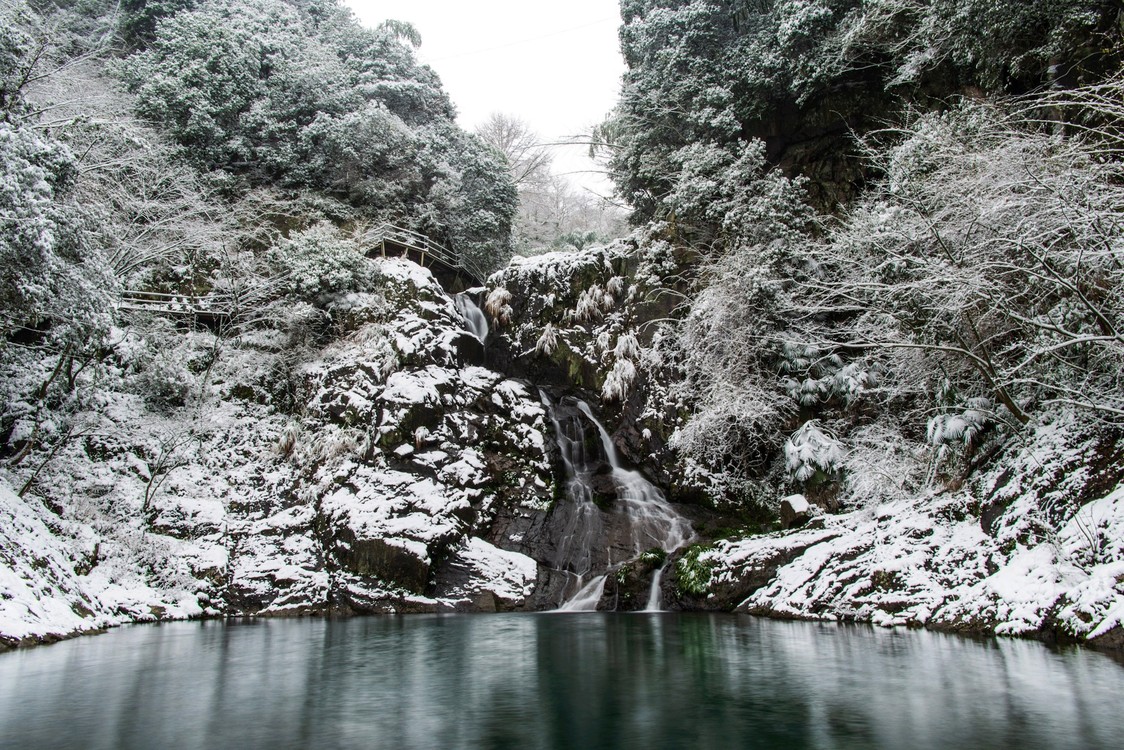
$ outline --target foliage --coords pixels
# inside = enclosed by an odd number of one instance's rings
[[[695,163],[678,155],[685,147],[734,152],[739,141],[766,140],[770,162],[782,165],[790,176],[801,172],[815,178],[813,198],[819,206],[833,209],[840,199],[851,199],[862,172],[848,154],[850,133],[869,131],[902,110],[902,102],[925,106],[953,95],[976,91],[1021,93],[1048,84],[1090,82],[1115,68],[1121,60],[1120,29],[1113,3],[1071,0],[623,0],[622,50],[628,67],[620,104],[606,129],[613,146],[612,164],[621,195],[636,207],[639,221],[659,216],[683,166]]]
[[[0,29],[0,307],[3,408],[0,433],[18,462],[40,449],[56,451],[82,427],[74,416],[107,407],[117,397],[140,397],[153,413],[201,407],[213,391],[210,371],[216,360],[246,346],[272,353],[288,347],[276,370],[294,372],[306,344],[323,334],[328,318],[324,306],[342,294],[377,283],[355,237],[372,220],[393,219],[454,247],[484,270],[506,259],[515,195],[501,162],[485,144],[455,127],[451,104],[432,71],[416,63],[413,50],[421,41],[410,25],[391,21],[376,30],[363,29],[336,0],[215,2],[89,0],[64,6],[4,2]],[[256,383],[229,386],[255,400],[268,401],[271,395]],[[134,53],[116,61],[115,32],[120,32]],[[190,341],[204,324],[211,343],[201,347]]]
[[[815,269],[806,251],[812,239],[807,230],[809,216],[800,186],[775,172],[739,179],[729,173],[705,182],[711,197],[724,202],[723,227],[710,237],[711,251],[702,265],[701,282],[687,314],[679,325],[677,341],[682,380],[676,389],[693,413],[689,422],[674,433],[673,445],[697,464],[725,476],[725,482],[752,495],[751,484],[766,475],[786,434],[786,427],[798,409],[778,386],[778,374],[785,362],[783,355],[789,335],[793,280]],[[687,214],[699,221],[693,235],[705,237],[706,217],[699,213]],[[700,199],[696,204],[703,212],[710,201]]]
[[[190,337],[177,336],[172,324],[168,321],[155,318],[146,325],[137,325],[132,328],[133,340],[114,348],[119,362],[127,371],[129,383],[133,391],[144,398],[151,407],[158,410],[168,410],[186,405],[197,385],[195,375],[190,367],[195,354]]]
[[[121,34],[126,43],[133,47],[144,47],[155,38],[157,24],[162,20],[175,15],[178,11],[193,8],[196,4],[196,0],[121,0],[122,11]]]
[[[801,407],[812,408],[827,405],[849,407],[858,403],[866,391],[877,383],[876,374],[863,367],[861,362],[845,362],[841,354],[824,352],[814,346],[785,342],[782,346],[782,359],[779,369],[784,376],[783,385],[786,391]]]
[[[842,330],[847,346],[871,350],[916,348],[945,373],[957,391],[995,401],[994,416],[1024,424],[1036,408],[1060,402],[1090,409],[1113,421],[1124,417],[1120,380],[1122,275],[1119,256],[1122,200],[1120,163],[1102,160],[1081,140],[1036,131],[991,105],[965,104],[944,114],[922,116],[901,131],[902,140],[876,154],[886,178],[835,227],[817,254],[822,258],[819,277],[807,279],[800,289],[805,312],[827,312],[848,318]],[[897,378],[916,378],[921,374],[901,371],[910,364],[896,360]]]
[[[807,226],[809,215],[804,205],[803,181],[787,179],[767,165],[763,143],[737,141],[725,146],[704,142],[696,142],[680,148],[669,157],[674,179],[669,192],[660,202],[681,233],[696,242],[713,241],[721,237],[727,242],[750,243],[797,238]]]
[[[342,235],[333,224],[319,223],[278,242],[268,253],[269,259],[282,279],[286,291],[298,297],[314,301],[324,295],[358,291],[369,285],[372,273],[369,262],[354,241]]]
[[[362,207],[371,217],[394,220],[442,240],[486,268],[506,261],[516,194],[502,162],[492,150],[454,125],[452,106],[432,71],[416,62],[412,45],[418,41],[415,30],[397,22],[371,30],[362,28],[333,0],[314,4],[302,10],[280,0],[206,1],[158,20],[151,41],[126,61],[121,71],[142,116],[165,125],[186,158],[203,170],[223,169],[253,184],[269,183],[329,191]]]
[[[484,311],[488,313],[495,325],[500,326],[504,325],[510,322],[513,310],[509,303],[512,301],[512,295],[506,288],[500,287],[495,287],[488,295],[484,303]]]
[[[550,153],[544,145],[540,143],[538,135],[532,132],[527,123],[514,116],[494,112],[485,122],[476,128],[476,134],[505,157],[514,185],[519,189],[549,177],[552,158]]]
[[[696,544],[689,547],[676,563],[675,568],[677,589],[682,593],[698,596],[703,596],[709,593],[712,576],[713,562],[703,558],[710,549],[709,545]]]
[[[966,458],[1039,415],[1075,406],[1114,424],[1124,418],[1119,338],[1121,197],[1119,78],[1098,78],[1120,60],[1108,5],[1071,2],[850,2],[636,2],[623,2],[622,44],[630,68],[619,108],[597,133],[611,153],[619,191],[638,208],[636,216],[703,253],[698,285],[678,328],[679,401],[691,414],[671,440],[688,462],[730,489],[785,472],[797,480],[864,482],[847,469],[859,459],[850,441],[868,441],[874,419],[890,424],[922,452]],[[1018,92],[1050,85],[1045,94],[991,103],[946,98],[959,93]],[[825,186],[835,180],[865,188],[825,202]],[[833,437],[825,437],[816,425],[832,424]],[[815,217],[811,206],[836,212]]]
[[[606,244],[626,232],[626,214],[619,206],[592,193],[576,188],[566,177],[552,174],[543,180],[532,182],[519,191],[519,205],[513,232],[514,249],[519,254],[527,256],[558,250],[582,250],[597,244]]]
[[[417,224],[424,232],[441,237],[473,266],[489,273],[508,261],[511,255],[510,237],[517,200],[516,190],[507,178],[504,164],[482,140],[457,128],[449,122],[435,124],[429,132],[434,134],[420,154],[425,183],[431,185],[426,202],[418,210],[421,216]]]
[[[34,127],[34,118],[25,105],[24,88],[36,75],[36,61],[41,52],[30,15],[5,14],[4,49],[0,77],[6,109],[0,123],[0,321],[7,341],[15,337],[55,350],[87,350],[91,344],[95,346],[109,325],[109,301],[115,282],[106,274],[103,251],[86,233],[86,214],[74,199],[79,169],[73,153],[56,139]]]
[[[823,429],[817,420],[810,420],[801,426],[785,443],[784,450],[788,476],[796,482],[812,486],[823,484],[838,477],[844,460],[843,449],[836,437]]]
[[[177,159],[174,144],[150,126],[127,115],[133,103],[94,60],[69,67],[65,76],[56,76],[36,86],[36,99],[46,102],[55,119],[54,135],[76,154],[78,174],[74,197],[94,219],[87,228],[87,237],[105,249],[108,266],[121,285],[128,290],[147,289],[191,293],[206,291],[209,276],[222,254],[222,243],[228,232],[215,190],[190,166]]]

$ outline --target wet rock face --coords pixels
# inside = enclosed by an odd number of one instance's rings
[[[536,261],[501,273],[479,299],[508,286],[486,346],[429,273],[405,261],[386,261],[379,291],[336,300],[323,333],[296,356],[275,331],[248,338],[217,361],[205,409],[156,414],[134,395],[111,392],[97,430],[62,447],[26,498],[0,488],[0,563],[16,577],[0,599],[4,625],[0,645],[41,640],[123,622],[174,617],[341,612],[499,611],[555,608],[602,571],[601,609],[644,609],[659,567],[645,552],[662,544],[635,521],[622,486],[646,476],[686,497],[693,491],[665,443],[679,417],[639,349],[652,343],[659,298],[657,266],[674,253],[637,258],[617,248]],[[729,609],[787,617],[819,617],[1056,637],[1118,646],[1121,640],[1124,491],[1115,491],[1120,450],[1113,444],[1057,452],[1057,445],[1081,447],[1057,425],[1045,425],[1009,475],[997,473],[981,489],[910,498],[839,515],[811,517],[796,497],[781,506],[787,531],[673,551],[658,588],[668,609]],[[725,537],[733,523],[699,505],[690,506],[690,519],[708,540]],[[1046,537],[1037,512],[1056,496],[1080,511]],[[554,384],[547,407],[529,376]],[[1032,469],[1042,455],[1062,455],[1050,469]]]
[[[302,482],[304,494],[315,498],[315,527],[329,579],[327,598],[338,606],[371,612],[382,598],[397,607],[426,605],[459,609],[552,609],[601,571],[615,571],[647,549],[690,534],[641,474],[621,466],[608,433],[581,398],[546,397],[526,384],[465,361],[475,351],[467,339],[495,346],[482,321],[470,322],[471,309],[462,296],[455,308],[447,297],[424,287],[424,279],[407,278],[402,293],[386,292],[388,309],[398,311],[386,327],[394,335],[381,342],[377,331],[358,329],[364,345],[326,351],[320,362],[305,367],[308,414],[315,422],[318,439],[350,440],[341,456],[310,461]],[[642,608],[649,602],[646,589],[607,607]],[[381,348],[395,353],[383,372],[372,354]],[[605,294],[625,294],[624,279],[605,285]],[[620,270],[597,259],[596,273]],[[650,581],[652,571],[642,566],[630,569]],[[637,355],[624,346],[620,357]],[[653,517],[650,504],[663,508]]]
[[[611,576],[605,588],[606,606],[603,608],[618,611],[641,611],[649,607],[654,577],[661,574],[668,559],[667,553],[657,548],[646,552],[635,560],[624,565]],[[668,596],[661,591],[661,602],[669,602]]]
[[[540,566],[525,555],[500,549],[479,538],[470,537],[454,551],[451,557],[438,569],[434,586],[434,596],[458,611],[513,611],[531,608],[529,602],[534,589]]]
[[[399,586],[413,593],[422,594],[429,579],[430,569],[424,560],[407,548],[392,545],[380,538],[359,539],[352,537],[348,543],[341,542],[337,547],[337,555],[340,562],[348,571],[362,577],[374,578],[384,583]]]
[[[623,610],[642,609],[646,598],[638,605],[630,600],[617,602],[611,583],[619,565],[638,556],[633,537],[632,521],[618,508],[583,510],[574,500],[560,501],[540,525],[538,535],[532,538],[531,553],[542,562],[539,580],[529,607],[535,609],[554,609],[574,595],[579,587],[578,581],[588,582],[593,576],[610,571],[605,596],[598,610]],[[636,593],[636,600],[640,600],[642,594]]]
[[[517,260],[489,280],[485,299],[504,299],[503,307],[485,308],[493,328],[488,351],[494,365],[561,393],[570,393],[598,407],[623,458],[668,492],[673,501],[713,503],[705,488],[697,486],[667,442],[684,416],[676,399],[670,397],[666,388],[675,376],[658,341],[669,334],[661,323],[682,313],[681,303],[688,292],[698,257],[694,252],[654,236],[627,240],[574,253],[555,253]]]
[[[485,345],[479,338],[466,331],[456,337],[453,341],[456,351],[458,360],[473,365],[486,366],[487,360]]]
[[[291,486],[254,504],[248,529],[230,553],[230,575],[215,596],[241,612],[309,611],[433,611],[438,609],[511,608],[524,605],[523,582],[535,578],[534,562],[521,554],[517,540],[492,526],[502,514],[540,516],[549,506],[553,491],[543,409],[535,394],[524,385],[472,363],[479,360],[481,341],[463,329],[465,322],[451,300],[424,270],[404,261],[386,261],[381,310],[345,319],[359,322],[300,366],[298,395],[305,407],[285,444]],[[480,564],[484,537],[511,551],[504,564]],[[491,544],[494,557],[504,552]]]
[[[558,447],[559,484],[564,490],[533,537],[534,553],[545,568],[536,593],[535,606],[554,608],[563,603],[567,609],[642,609],[648,606],[651,593],[620,596],[621,583],[632,588],[638,574],[650,582],[652,574],[648,553],[649,549],[661,560],[694,536],[689,522],[668,503],[659,490],[634,469],[623,463],[607,430],[589,404],[570,395],[557,400],[544,394]]]

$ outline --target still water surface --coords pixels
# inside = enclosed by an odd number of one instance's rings
[[[0,654],[0,746],[7,748],[394,748],[820,748],[1119,748],[1124,746],[1124,667],[1101,654],[1083,650],[1053,651],[1035,643],[978,641],[929,633],[769,621],[725,615],[588,614],[379,617],[347,620],[256,621],[250,624],[188,623],[131,627],[32,650]]]

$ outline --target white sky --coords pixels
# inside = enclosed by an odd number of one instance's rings
[[[624,66],[620,56],[617,32],[620,22],[618,0],[574,0],[546,3],[524,0],[344,0],[364,25],[373,26],[389,18],[409,22],[419,30],[423,44],[417,52],[420,61],[430,65],[438,74],[457,108],[459,125],[471,131],[495,111],[519,117],[547,142],[586,132],[612,109],[616,102]],[[569,173],[570,180],[605,195],[609,185],[601,176],[581,173],[598,168],[585,157],[586,148],[569,146],[555,150],[555,173]]]

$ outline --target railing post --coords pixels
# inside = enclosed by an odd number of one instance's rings
[[[373,239],[377,236],[381,257],[388,258],[387,243],[391,243],[392,249],[399,248],[401,256],[410,259],[410,251],[418,252],[418,264],[425,267],[426,261],[443,264],[453,269],[464,271],[478,282],[485,279],[475,264],[465,259],[461,253],[431,240],[427,235],[388,223],[384,223],[367,235]]]

